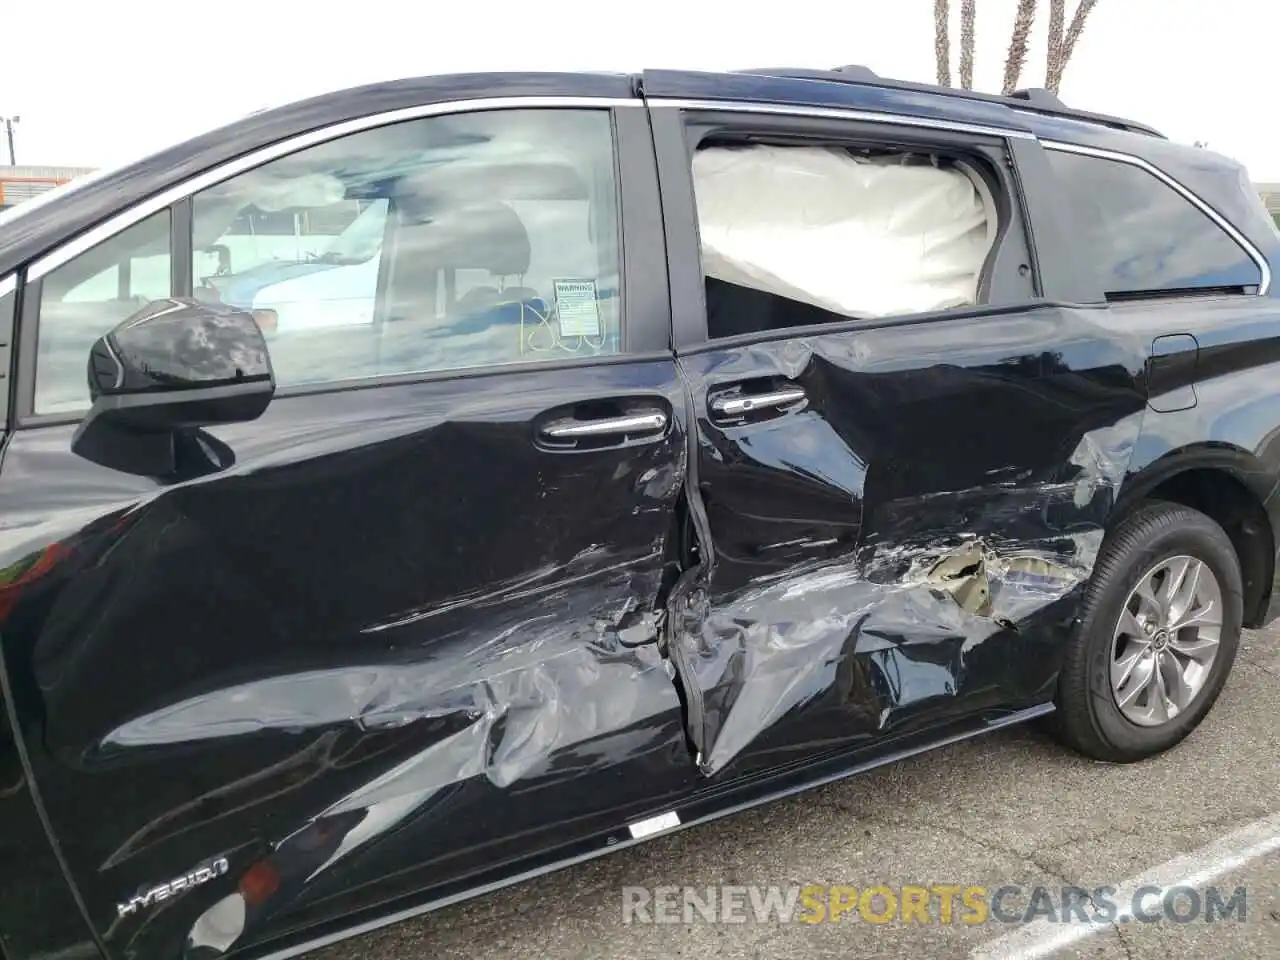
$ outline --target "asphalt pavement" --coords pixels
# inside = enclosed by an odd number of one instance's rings
[[[462,957],[472,960],[671,960],[675,958],[746,960],[921,958],[968,960],[1048,957],[1141,960],[1170,957],[1280,958],[1280,632],[1247,633],[1228,685],[1205,723],[1178,748],[1145,763],[1117,766],[1086,761],[1031,728],[1017,728],[937,751],[749,812],[660,837],[605,857],[368,934],[313,954],[319,960],[404,960]],[[663,915],[660,909],[634,911],[624,923],[624,889],[642,889],[659,898],[664,885],[704,889],[723,883],[765,889],[823,886],[824,923],[780,922],[776,913],[757,917],[746,892],[746,907],[712,922],[695,907],[687,918],[680,899],[661,924],[636,921]],[[880,892],[860,911],[857,891],[884,885],[898,898],[907,884],[931,890],[941,884],[986,888],[986,922],[966,923],[959,903],[946,923],[935,898],[928,923],[903,921]],[[1118,889],[1111,922],[1058,924],[1065,887]],[[1133,884],[1193,887],[1201,907],[1185,891],[1171,902],[1178,923],[1163,914],[1158,893],[1136,900],[1143,917],[1130,917]],[[1244,887],[1235,912],[1208,922],[1208,884],[1217,887],[1221,904]],[[1050,900],[1033,927],[1009,922],[1031,905],[1039,886]],[[1015,886],[992,918],[994,892]],[[830,923],[830,904],[851,906]]]

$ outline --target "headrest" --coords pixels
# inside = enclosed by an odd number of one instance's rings
[[[406,224],[399,243],[407,262],[422,262],[439,268],[484,269],[497,276],[517,276],[527,273],[531,258],[530,240],[522,221],[512,208],[501,202],[471,204],[435,210],[416,222]]]

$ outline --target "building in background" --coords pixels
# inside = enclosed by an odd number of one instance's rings
[[[74,178],[91,172],[93,168],[70,167],[20,166],[0,166],[0,210],[14,206],[69,181]]]

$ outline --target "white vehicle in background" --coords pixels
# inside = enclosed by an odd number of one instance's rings
[[[204,275],[203,280],[221,301],[256,311],[271,311],[274,315],[274,332],[372,323],[382,240],[386,225],[388,202],[384,199],[372,202],[338,235],[319,252],[300,260],[270,260],[238,273]],[[234,263],[236,250],[224,239],[223,246]]]

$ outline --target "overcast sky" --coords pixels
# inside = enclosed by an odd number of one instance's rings
[[[0,114],[22,116],[15,130],[18,163],[97,166],[114,165],[257,109],[314,92],[394,77],[476,70],[638,70],[647,66],[722,69],[780,65],[823,67],[844,63],[864,63],[887,77],[933,80],[932,0],[790,0],[776,4],[699,0],[649,0],[642,4],[577,0],[427,0],[364,0],[351,4],[300,4],[278,0],[60,0],[45,14],[27,3],[12,10],[0,61]],[[1060,95],[1072,106],[1139,118],[1181,141],[1198,140],[1247,164],[1254,181],[1280,181],[1279,79],[1280,0],[1100,0],[1066,74]],[[976,88],[997,91],[1016,0],[978,0]],[[1043,0],[1022,85],[1043,84],[1047,0]],[[1068,18],[1079,1],[1068,0]]]

